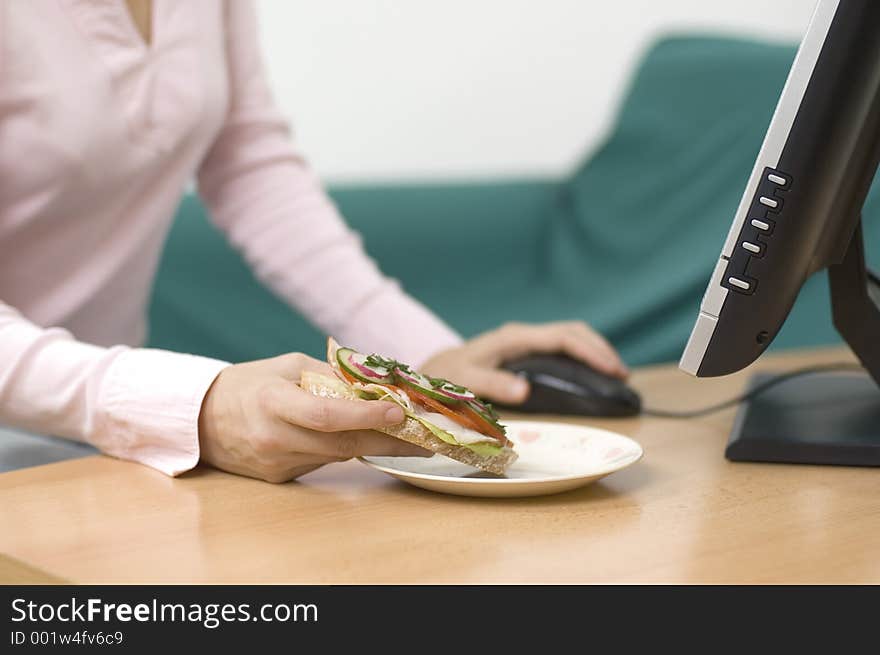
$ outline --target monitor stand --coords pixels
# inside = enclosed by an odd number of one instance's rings
[[[828,267],[834,325],[871,375],[827,373],[814,374],[791,380],[772,388],[740,407],[724,456],[733,461],[748,461],[865,466],[880,466],[880,325],[880,279],[866,267],[861,221],[859,222],[842,261]],[[754,387],[772,376],[756,375],[749,385]]]

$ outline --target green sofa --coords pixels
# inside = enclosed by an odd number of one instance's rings
[[[417,184],[332,189],[331,194],[352,226],[362,233],[367,249],[385,271],[467,337],[509,320],[542,321],[577,318],[587,320],[608,336],[631,365],[678,359],[688,335],[704,290],[794,55],[794,47],[723,38],[667,37],[645,54],[621,106],[615,127],[605,143],[566,179],[503,180],[476,184]],[[184,199],[164,251],[150,309],[151,345],[239,361],[297,350],[321,356],[324,336],[255,281],[242,261],[209,222],[196,196]],[[790,347],[838,342],[830,320],[825,275],[809,280],[774,347]],[[867,244],[880,243],[880,208],[873,193],[866,207]],[[468,283],[450,286],[437,270],[453,270]]]

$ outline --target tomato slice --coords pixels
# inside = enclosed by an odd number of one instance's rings
[[[483,434],[494,437],[506,445],[509,443],[505,433],[500,427],[488,421],[473,409],[464,403],[461,408],[462,413],[469,417],[474,423],[481,427],[476,429]]]
[[[362,381],[356,378],[345,370],[341,368],[339,370],[340,374],[344,377],[347,382],[354,384],[367,384]],[[383,387],[395,391],[399,393],[405,393],[403,389],[395,385],[389,384],[373,383]]]
[[[476,426],[468,418],[458,414],[451,408],[438,401],[418,392],[411,388],[408,388],[403,391],[414,401],[426,408],[443,415],[466,428],[477,430]]]
[[[354,383],[359,382],[361,381],[356,379],[356,378],[340,367],[339,370],[340,374],[350,383]]]
[[[412,400],[430,410],[443,415],[462,426],[499,440],[503,444],[508,443],[505,435],[496,427],[486,422],[475,412],[464,405],[456,406],[454,409],[445,405],[410,388],[404,390]]]
[[[405,389],[394,385],[384,384],[382,386],[408,395],[413,401],[430,410],[443,415],[461,426],[491,437],[508,446],[509,442],[501,429],[487,421],[471,408],[463,403],[453,408],[416,391],[409,386]],[[341,368],[340,374],[351,383],[357,383],[362,382]]]

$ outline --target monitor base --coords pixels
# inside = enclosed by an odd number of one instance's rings
[[[820,373],[792,379],[769,389],[740,407],[725,453],[728,460],[738,461],[863,466],[880,466],[880,390],[870,376],[863,374]],[[772,375],[758,374],[750,381],[749,388],[766,381]]]

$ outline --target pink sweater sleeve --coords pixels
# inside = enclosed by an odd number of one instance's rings
[[[229,110],[225,125],[199,170],[199,190],[214,220],[246,258],[259,278],[325,332],[352,347],[380,352],[417,365],[436,351],[459,344],[462,339],[424,306],[403,292],[396,282],[385,277],[363,250],[359,237],[347,227],[310,167],[296,154],[287,124],[276,108],[267,83],[258,45],[255,11],[250,1],[227,2],[227,61],[230,84]]]
[[[211,359],[156,350],[123,347],[103,348],[76,341],[64,330],[57,328],[43,329],[26,320],[13,308],[0,302],[0,422],[39,433],[66,437],[90,443],[109,455],[143,463],[173,476],[194,467],[199,458],[198,420],[202,399],[213,380],[226,363]]]

